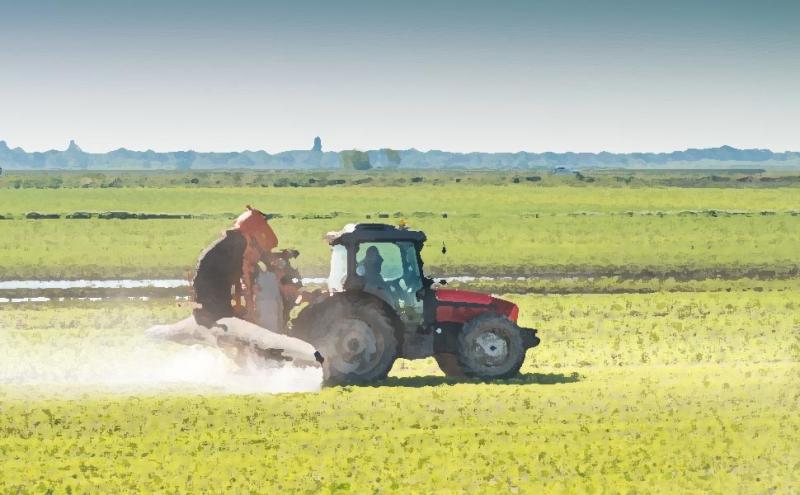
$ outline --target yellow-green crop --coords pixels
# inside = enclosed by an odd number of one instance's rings
[[[0,491],[14,493],[211,492],[268,493],[791,493],[800,483],[800,299],[796,290],[630,295],[510,296],[521,305],[522,323],[541,328],[542,345],[530,351],[520,378],[497,383],[466,382],[440,377],[432,361],[398,362],[390,378],[379,386],[324,389],[321,393],[268,396],[90,394],[80,389],[42,390],[0,386]],[[77,359],[140,344],[139,330],[152,323],[177,317],[185,310],[163,302],[111,302],[4,306],[0,319],[5,348],[17,353],[13,362],[4,361],[0,374],[8,376],[48,359],[69,371]]]

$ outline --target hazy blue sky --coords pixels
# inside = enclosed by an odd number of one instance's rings
[[[313,136],[320,135],[325,149],[393,147],[461,151],[658,151],[722,145],[800,150],[800,1],[550,1],[425,1],[215,2],[193,1],[130,1],[14,2],[0,0],[0,138],[29,150],[63,148],[72,137],[87,151],[104,151],[124,146],[132,149],[224,151],[250,149],[281,150],[311,148]]]

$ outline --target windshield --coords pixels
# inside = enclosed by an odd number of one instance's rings
[[[401,320],[411,325],[418,325],[422,319],[423,302],[418,296],[418,291],[423,287],[416,247],[413,242],[377,242],[361,243],[356,254],[357,265],[356,274],[363,278],[365,291],[373,294],[390,304],[396,309]]]
[[[401,284],[405,288],[421,288],[421,279],[415,245],[411,242],[371,242],[360,244],[356,257],[357,265],[356,273],[365,278],[367,283],[371,282],[380,285],[381,283],[394,282]]]
[[[371,242],[360,244],[356,255],[356,274],[365,278],[365,285],[380,289],[386,289],[388,285],[398,286],[405,292],[415,292],[423,287],[421,279],[415,244],[411,242]],[[330,270],[328,280],[328,287],[331,292],[340,292],[344,290],[344,285],[347,275],[347,251],[345,245],[336,245],[332,247]]]

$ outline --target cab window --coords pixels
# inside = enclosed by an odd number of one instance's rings
[[[356,254],[356,274],[363,278],[365,290],[379,296],[399,309],[416,310],[421,310],[420,303],[417,298],[417,291],[422,288],[422,283],[415,243],[403,241],[404,242],[377,242],[361,243]]]

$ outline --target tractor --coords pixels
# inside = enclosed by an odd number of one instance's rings
[[[447,376],[464,376],[488,380],[512,377],[518,373],[528,349],[540,344],[536,330],[517,326],[518,306],[511,302],[482,293],[444,288],[445,281],[436,282],[424,274],[421,254],[426,238],[425,233],[384,224],[364,223],[349,226],[327,237],[332,250],[328,287],[330,296],[303,308],[286,332],[313,345],[324,358],[326,384],[363,384],[385,378],[397,358],[418,359],[433,356]]]

